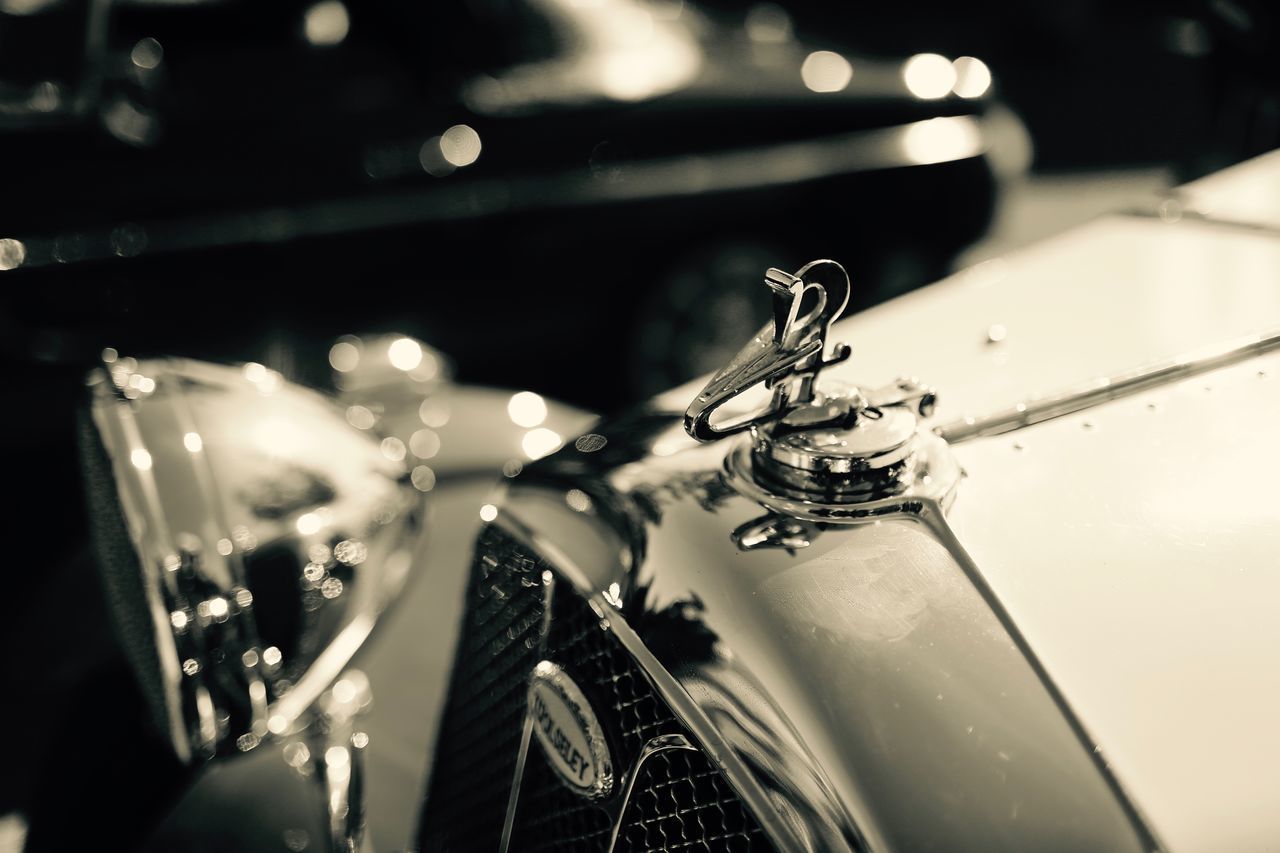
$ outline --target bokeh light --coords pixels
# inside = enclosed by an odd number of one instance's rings
[[[902,72],[904,83],[912,94],[921,99],[940,99],[950,94],[957,80],[957,72],[951,62],[945,57],[938,54],[927,53],[914,55],[904,64]]]
[[[802,79],[806,87],[815,92],[824,93],[838,92],[847,87],[853,76],[853,68],[849,61],[839,54],[831,51],[820,50],[810,53],[803,62],[801,69]]]

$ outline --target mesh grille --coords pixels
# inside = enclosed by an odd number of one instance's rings
[[[621,775],[633,764],[645,743],[656,735],[684,733],[684,729],[655,694],[647,681],[609,632],[602,629],[596,613],[565,584],[558,584],[553,599],[553,612],[545,656],[561,665],[588,698],[608,738],[616,775]],[[536,744],[531,746],[520,794],[520,803],[513,832],[512,848],[531,853],[553,850],[593,853],[607,849],[613,826],[613,812],[580,797],[560,783]]]
[[[544,593],[540,577],[547,565],[492,526],[481,534],[468,597],[469,611],[464,625],[423,826],[422,850],[492,851],[498,848],[520,741],[529,672],[544,656],[560,665],[587,697],[608,739],[616,778],[614,795],[596,804],[569,790],[554,773],[535,738],[530,744],[510,843],[511,851],[597,853],[607,851],[629,773],[645,744],[658,735],[689,734],[590,606],[565,583],[556,583],[549,632],[540,646]],[[719,773],[701,751],[681,750],[656,753],[639,768],[631,799],[624,809],[616,850],[631,853],[662,850],[755,851],[770,849],[759,827]]]
[[[539,643],[544,606],[543,563],[522,550],[497,528],[487,527],[481,534],[467,594],[467,609],[450,686],[449,700],[437,741],[438,750],[424,817],[421,848],[434,851],[493,851],[498,848],[518,753],[526,702],[527,676],[539,659]]]
[[[758,851],[770,848],[760,828],[703,752],[693,750],[666,750],[650,756],[638,770],[633,793],[623,813],[616,851],[676,851],[681,850]]]

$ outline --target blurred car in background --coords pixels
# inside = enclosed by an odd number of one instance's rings
[[[1034,142],[1036,172],[1072,172],[1147,167],[1170,167],[1172,184],[1188,181],[1275,148],[1280,142],[1280,71],[1273,60],[1280,37],[1280,19],[1273,4],[1260,0],[1181,0],[1171,3],[1088,0],[1066,4],[1029,4],[1008,0],[975,0],[958,9],[953,3],[928,1],[911,5],[911,14],[885,14],[883,8],[798,0],[741,8],[735,3],[705,0],[708,11],[739,18],[768,9],[784,10],[797,37],[820,48],[831,45],[872,56],[908,55],[928,51],[952,55],[971,54],[981,57],[999,81],[999,97],[1021,116]]]
[[[515,383],[601,408],[658,390],[709,368],[762,319],[736,283],[765,258],[800,260],[833,243],[846,247],[863,307],[936,278],[988,225],[995,201],[1001,136],[1007,169],[1019,169],[1017,121],[996,106],[989,72],[979,59],[927,68],[923,86],[904,78],[904,59],[873,59],[811,48],[795,39],[783,15],[722,26],[690,4],[621,0],[587,4],[550,0],[449,5],[306,3],[12,3],[0,7],[9,78],[5,111],[6,201],[1,216],[8,352],[25,361],[74,362],[110,345],[138,353],[179,349],[194,355],[252,357],[296,379],[299,364],[323,364],[323,342],[359,327],[408,330],[457,359],[466,380]],[[90,45],[76,61],[48,68],[47,45]],[[486,340],[499,329],[507,345],[496,351]],[[593,317],[612,315],[607,338]]]

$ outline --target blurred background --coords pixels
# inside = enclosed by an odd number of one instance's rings
[[[1172,186],[1280,145],[1280,88],[1275,9],[1259,0],[1190,0],[1027,4],[1001,0],[888,4],[642,0],[471,0],[449,4],[343,0],[0,0],[0,343],[15,390],[5,426],[7,470],[24,478],[19,540],[39,545],[7,589],[19,606],[0,630],[4,649],[37,648],[39,653],[0,655],[4,684],[21,686],[4,730],[24,733],[3,746],[0,812],[38,816],[66,803],[67,767],[83,755],[79,699],[119,685],[124,665],[94,602],[55,615],[43,602],[101,595],[81,585],[87,555],[73,433],[83,374],[107,347],[138,357],[160,354],[260,363],[304,385],[328,384],[339,335],[404,332],[432,344],[455,363],[459,381],[528,389],[601,412],[641,399],[718,366],[766,319],[758,285],[766,266],[794,269],[812,258],[833,257],[850,268],[857,311],[1113,209],[1154,209]],[[128,690],[92,710],[99,761],[143,714]],[[131,799],[165,801],[167,760],[141,749],[128,759],[158,790],[131,790]]]

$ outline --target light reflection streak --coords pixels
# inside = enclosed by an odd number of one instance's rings
[[[903,153],[914,163],[924,165],[975,156],[983,151],[983,141],[975,123],[970,119],[953,117],[939,117],[914,124],[902,138]]]
[[[279,211],[266,209],[222,216],[180,218],[146,223],[146,233],[153,251],[182,252],[307,237],[320,237],[455,220],[461,211],[470,218],[525,211],[755,189],[916,164],[903,153],[902,139],[918,122],[885,128],[837,134],[814,140],[725,151],[712,157],[691,155],[626,164],[626,181],[599,181],[583,170],[515,180],[500,179],[475,181],[467,187],[439,185],[422,191],[368,196],[362,199],[321,202],[292,209],[287,231],[279,229]],[[113,252],[98,245],[115,246],[100,235],[85,234],[85,252],[75,263],[99,261],[113,257]],[[965,117],[952,119],[971,124],[977,137],[985,135],[987,120]],[[47,266],[55,262],[52,258],[28,257],[22,249],[25,267]],[[0,271],[7,251],[5,240],[0,240]]]
[[[647,5],[628,0],[595,0],[589,4],[576,0],[535,0],[534,4],[561,32],[562,37],[577,46],[571,57],[519,66],[497,78],[487,77],[475,81],[464,93],[470,105],[482,113],[533,107],[544,103],[578,103],[603,97],[621,101],[639,101],[670,92],[690,83],[702,66],[702,52],[694,36],[668,16],[656,17]]]

